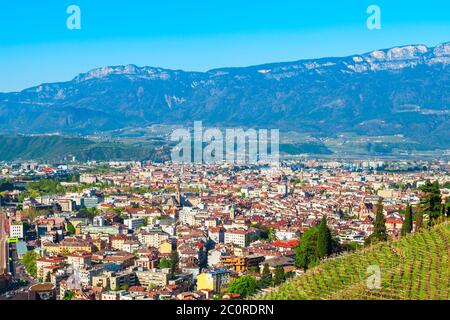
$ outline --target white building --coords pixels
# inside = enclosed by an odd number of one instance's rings
[[[240,229],[230,229],[232,230],[228,230],[225,232],[224,243],[227,244],[233,244],[237,245],[241,247],[246,247],[251,243],[252,239],[255,234],[252,232],[248,230]]]
[[[12,238],[16,238],[23,239],[23,224],[21,223],[12,223],[10,227],[10,237]]]
[[[144,225],[144,219],[140,218],[133,218],[129,219],[125,219],[124,222],[124,224],[129,228],[127,229],[133,230],[137,229],[139,227]]]

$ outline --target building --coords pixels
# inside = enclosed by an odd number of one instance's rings
[[[88,208],[86,209],[93,208],[97,208],[97,207],[99,203],[99,199],[96,197],[82,197],[80,200],[81,207]]]
[[[67,258],[67,263],[76,269],[83,268],[87,268],[91,266],[92,264],[92,254],[84,252],[75,252],[73,253],[68,255]]]
[[[105,220],[103,215],[98,215],[93,218],[93,226],[99,227],[103,227],[105,224]]]
[[[256,235],[254,232],[248,230],[240,229],[230,229],[225,232],[224,241],[225,244],[233,244],[242,247],[247,247],[253,240]]]
[[[112,226],[103,226],[85,225],[81,225],[80,229],[80,233],[85,234],[92,234],[90,235],[99,234],[116,235],[120,234],[120,227],[116,225]]]
[[[111,248],[122,251],[123,249],[123,245],[127,239],[127,236],[123,234],[118,234],[120,235],[112,236],[110,238],[110,242]]]
[[[95,175],[85,174],[81,174],[80,177],[80,183],[93,184],[98,182],[97,177]]]
[[[13,238],[23,239],[24,238],[23,225],[24,224],[20,223],[15,222],[10,225],[10,237]]]
[[[208,231],[208,235],[211,240],[215,243],[224,243],[224,235],[225,233],[223,228],[219,227],[210,227]]]
[[[214,292],[220,292],[228,285],[230,278],[230,271],[223,269],[218,269],[209,271],[202,273],[197,276],[197,290],[210,290]]]
[[[57,202],[61,208],[61,211],[66,212],[71,212],[73,211],[75,206],[75,202],[73,200],[69,199],[58,199]]]
[[[128,271],[120,272],[110,272],[108,271],[101,274],[92,276],[92,285],[96,287],[109,288],[113,290],[117,290],[123,288],[137,285],[137,280],[135,272],[126,272]]]
[[[142,218],[133,218],[129,219],[125,219],[123,224],[127,226],[129,230],[134,230],[144,225],[144,219]]]
[[[54,284],[50,283],[40,283],[30,287],[28,293],[28,300],[56,300],[57,293],[56,292],[56,288]]]
[[[80,284],[88,286],[92,285],[92,280],[94,276],[98,276],[102,272],[102,268],[93,268],[85,269],[83,268],[78,270],[78,274],[80,282]]]
[[[279,257],[277,257],[265,260],[263,265],[267,264],[270,272],[274,273],[278,267],[282,267],[285,271],[285,272],[289,271],[289,268],[293,268],[295,264],[295,259],[289,257],[283,256]],[[260,271],[262,272],[264,267],[262,264],[260,267]]]
[[[255,267],[259,268],[259,266],[265,259],[265,257],[261,255],[249,255],[245,256],[221,256],[221,265],[229,268],[235,271],[240,273],[245,272],[251,267]]]
[[[113,291],[103,292],[101,298],[101,300],[110,301],[116,300],[120,300],[121,295],[125,293],[125,291],[123,290],[119,291]]]
[[[137,251],[140,247],[140,243],[136,240],[127,240],[123,243],[122,248],[122,250],[129,253],[133,253]]]
[[[84,252],[91,253],[95,252],[96,250],[95,246],[90,242],[82,241],[62,241],[61,243],[57,244],[52,243],[48,242],[43,243],[42,246],[46,252],[53,254],[68,254],[80,251]]]
[[[173,252],[173,246],[172,242],[168,241],[164,242],[159,246],[159,252],[162,254],[169,254]]]
[[[166,268],[168,269],[154,269],[147,271],[136,271],[136,276],[138,281],[141,286],[147,286],[145,287],[154,286],[161,287],[167,285],[170,278],[170,269]]]
[[[151,247],[158,248],[160,247],[162,243],[167,241],[169,238],[169,234],[160,230],[152,230],[148,231],[144,231],[138,234],[137,236],[139,241],[144,244]]]
[[[134,266],[139,267],[146,269],[154,269],[157,267],[158,263],[158,259],[147,256],[137,258],[134,262]]]
[[[45,278],[49,272],[52,273],[54,272],[52,271],[58,268],[61,268],[63,263],[65,259],[64,257],[55,257],[51,258],[45,257],[43,257],[36,260],[37,278],[40,279],[45,280]]]
[[[135,272],[120,272],[122,273],[117,273],[110,277],[109,281],[111,289],[116,289],[123,288],[125,285],[128,289],[128,287],[137,285],[137,280]]]

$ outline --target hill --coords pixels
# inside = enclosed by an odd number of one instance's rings
[[[273,300],[302,300],[307,299],[318,300],[327,299],[346,300],[383,299],[409,299],[418,300],[439,299],[446,300],[450,299],[449,248],[450,232],[450,223],[446,222],[436,226],[430,230],[408,236],[399,240],[375,245],[352,254],[324,261],[320,265],[285,283],[276,290],[259,298]],[[370,276],[367,272],[369,266],[378,265],[381,272],[381,289],[368,289],[367,281]]]
[[[150,145],[144,146],[137,146],[115,142],[100,142],[78,137],[56,136],[43,135],[37,136],[19,136],[5,135],[0,137],[0,160],[6,161],[17,160],[43,160],[54,161],[71,160],[73,156],[80,161],[96,160],[99,161],[122,160],[157,160],[163,155]]]
[[[450,147],[450,137],[447,133],[450,128],[450,95],[449,84],[450,42],[431,48],[421,45],[411,45],[380,50],[344,57],[315,59],[276,63],[248,67],[215,69],[205,72],[190,72],[150,67],[138,67],[133,65],[104,67],[81,74],[70,81],[62,83],[43,84],[17,93],[0,93],[0,132],[13,133],[37,133],[60,132],[74,134],[87,134],[124,128],[144,127],[154,124],[185,124],[194,120],[202,120],[206,125],[278,128],[284,130],[292,130],[325,137],[335,137],[342,133],[375,136],[384,135],[391,136],[402,135],[418,143],[425,143],[430,147]]]

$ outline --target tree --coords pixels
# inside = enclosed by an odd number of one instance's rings
[[[249,272],[252,272],[257,273],[259,269],[257,266],[249,266],[248,269]]]
[[[410,233],[412,232],[413,226],[413,211],[412,207],[408,204],[405,211],[405,217],[401,230],[401,236],[405,236]]]
[[[439,182],[437,181],[431,183],[428,179],[425,184],[420,188],[423,193],[421,197],[420,204],[423,214],[427,216],[429,225],[433,225],[436,220],[441,216],[441,196]]]
[[[300,244],[295,248],[296,260],[296,266],[305,270],[317,264],[318,260],[317,251],[318,227],[312,227],[304,232],[300,240]]]
[[[158,265],[160,269],[171,268],[171,263],[169,259],[165,258],[164,258],[160,260],[159,265]]]
[[[267,230],[268,240],[272,242],[273,241],[277,238],[275,236],[275,232],[274,228],[270,227]]]
[[[263,267],[263,269],[260,284],[261,282],[261,287],[265,288],[271,286],[272,284],[272,274],[270,271],[269,265],[266,262]]]
[[[318,229],[317,248],[317,254],[319,259],[321,259],[327,256],[331,253],[332,247],[332,241],[331,232],[327,225],[327,221],[325,216],[323,216],[323,217],[320,224]]]
[[[227,290],[228,293],[233,293],[238,294],[243,298],[250,296],[256,293],[257,291],[257,283],[255,278],[251,276],[247,275],[245,275],[230,282],[230,283]]]
[[[447,204],[443,203],[441,205],[441,217],[445,217],[446,215],[446,205]]]
[[[75,228],[72,223],[68,222],[66,225],[66,230],[70,235],[74,235],[76,232]]]
[[[50,283],[51,281],[51,276],[50,272],[47,272],[45,280],[46,283]]]
[[[24,266],[27,273],[34,277],[36,277],[37,273],[37,270],[36,261],[38,257],[38,254],[34,251],[29,251],[25,253],[21,261]]]
[[[416,232],[420,231],[423,227],[423,212],[421,208],[419,208],[416,214],[416,221],[415,232]]]
[[[385,219],[383,213],[383,204],[381,199],[380,198],[376,206],[376,214],[375,219],[373,224],[374,228],[374,230],[372,234],[366,239],[366,244],[370,244],[382,241],[386,241],[388,237],[385,223]]]
[[[63,300],[72,300],[74,298],[75,294],[75,292],[70,290],[66,290],[64,295]]]
[[[277,266],[275,270],[274,281],[274,285],[279,285],[285,281],[285,275],[284,268],[280,266]]]
[[[178,268],[179,258],[179,256],[177,252],[175,252],[170,255],[170,263],[171,275],[174,276]]]

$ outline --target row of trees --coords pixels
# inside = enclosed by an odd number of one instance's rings
[[[426,226],[431,227],[441,219],[450,216],[450,204],[449,199],[444,203],[442,203],[442,198],[438,181],[433,182],[433,183],[428,180],[420,189],[422,194],[419,205],[415,208],[408,204],[404,212],[404,220],[401,231],[401,236],[404,236],[412,232],[413,228],[413,223],[415,220],[416,227],[416,231],[419,231]],[[444,187],[448,186],[447,182]]]
[[[408,204],[404,212],[405,216],[401,230],[401,235],[404,236],[412,232],[413,228],[413,221],[415,220],[417,232],[424,227],[424,218],[428,221],[428,226],[432,226],[443,217],[449,217],[450,213],[450,202],[442,203],[440,188],[438,181],[434,182],[427,181],[424,186],[420,188],[422,192],[420,203],[415,211],[412,206]],[[296,266],[305,270],[318,264],[320,260],[331,254],[338,244],[333,240],[325,218],[324,216],[319,225],[311,228],[305,231],[301,238],[300,245],[296,247]],[[365,241],[366,245],[370,245],[378,242],[387,241],[388,237],[385,218],[383,212],[383,203],[381,198],[376,205],[376,212],[373,224],[374,227],[373,232]]]
[[[271,271],[270,272],[270,268],[268,264],[264,264],[264,265],[261,278],[259,282],[259,287],[261,288],[265,288],[273,286],[277,286],[281,284],[286,281],[290,274],[286,274],[283,267],[281,266],[277,266],[273,275]]]
[[[428,180],[420,189],[422,192],[419,205],[414,209],[409,203],[404,211],[404,219],[401,230],[401,236],[405,236],[413,231],[413,224],[415,220],[415,230],[418,231],[425,227],[425,222],[427,222],[427,226],[431,227],[441,219],[450,216],[450,203],[447,201],[442,204],[442,198],[438,181],[433,182],[433,183]],[[383,211],[383,206],[381,198],[376,205],[376,214],[374,222],[374,229],[373,234],[366,239],[366,243],[370,244],[381,241],[386,241],[388,238]]]

